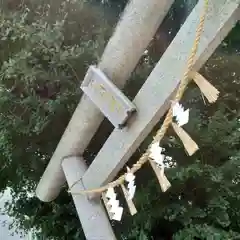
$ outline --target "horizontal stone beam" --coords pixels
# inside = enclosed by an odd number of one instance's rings
[[[107,140],[82,178],[84,185],[87,189],[97,188],[111,181],[132,155],[164,114],[170,106],[170,101],[173,97],[180,80],[186,68],[187,61],[195,38],[196,31],[203,8],[203,0],[199,2],[190,15],[158,63],[133,101],[139,111],[136,118],[129,127],[122,130],[115,129]],[[198,71],[200,68],[212,54],[236,23],[239,17],[239,10],[240,0],[209,0],[209,7],[203,33],[195,60],[194,70]]]
[[[147,2],[142,0],[131,0],[126,9],[117,27],[104,52],[98,67],[120,88],[123,87],[155,33],[161,22],[162,22],[174,0],[147,0]],[[54,200],[58,195],[65,182],[65,178],[61,166],[62,159],[67,156],[71,156],[82,155],[101,123],[104,117],[99,110],[85,94],[77,107],[53,155],[36,189],[36,194],[39,199],[46,202]]]

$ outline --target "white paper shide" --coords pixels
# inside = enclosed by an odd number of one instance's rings
[[[132,173],[131,173],[129,168],[127,166],[127,169],[128,173],[126,174],[125,179],[128,183],[127,187],[128,189],[128,200],[132,200],[134,196],[136,190],[135,179],[135,175]]]
[[[174,104],[172,108],[173,113],[173,117],[176,117],[176,119],[178,126],[182,126],[188,123],[189,119],[189,109],[186,110],[185,111],[183,106],[177,102],[177,103]]]
[[[106,195],[106,197],[108,200],[107,205],[109,205],[111,206],[109,212],[113,214],[112,219],[118,221],[120,221],[122,217],[123,212],[123,208],[119,206],[119,200],[115,199],[117,198],[117,194],[115,193],[114,188],[108,188]]]

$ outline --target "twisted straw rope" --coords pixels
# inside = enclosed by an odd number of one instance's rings
[[[196,35],[192,49],[189,58],[188,57],[187,67],[179,86],[175,97],[173,102],[179,102],[183,95],[186,88],[190,81],[189,76],[193,66],[195,57],[197,52],[200,40],[201,35],[203,31],[205,19],[207,14],[209,0],[204,0],[204,7],[203,12],[201,15],[199,24],[196,31]],[[156,143],[161,141],[166,133],[168,128],[172,122],[173,115],[172,110],[172,106],[169,110],[161,127],[157,132],[153,140],[149,146],[148,147],[146,151],[141,157],[132,167],[129,171],[134,174],[137,171],[149,160],[150,151],[152,144]],[[78,193],[74,193],[70,191],[75,184],[80,181],[81,180],[79,180],[73,184],[70,188],[69,192],[70,192],[75,195],[82,194],[100,193],[105,191],[109,188],[112,187],[116,187],[120,185],[125,181],[125,177],[127,173],[125,173],[118,178],[114,181],[111,182],[104,186],[95,189],[85,190],[79,191]]]

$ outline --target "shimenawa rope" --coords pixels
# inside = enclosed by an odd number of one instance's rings
[[[198,48],[202,32],[203,32],[204,24],[208,8],[208,4],[209,0],[204,0],[204,5],[203,12],[201,15],[199,24],[196,31],[196,35],[192,49],[187,63],[187,67],[184,73],[182,80],[181,80],[175,97],[173,103],[179,102],[184,94],[185,90],[191,79],[189,77],[193,67],[194,63],[194,59],[196,55]],[[134,173],[140,169],[149,159],[150,151],[152,144],[157,143],[155,142],[160,142],[166,133],[168,128],[172,122],[173,117],[172,110],[172,106],[169,110],[161,127],[157,132],[153,140],[145,152],[138,161],[134,164],[130,170],[131,173]],[[70,186],[69,191],[72,194],[76,195],[83,194],[100,193],[105,191],[111,187],[116,187],[122,184],[125,180],[126,173],[119,177],[114,181],[111,182],[104,186],[94,189],[84,190],[77,192],[71,192],[71,190],[81,179],[78,180]]]

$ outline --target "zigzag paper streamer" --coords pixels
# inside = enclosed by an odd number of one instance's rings
[[[184,109],[182,105],[177,102],[177,103],[174,104],[172,108],[174,118],[175,116],[176,118],[176,120],[178,124],[178,126],[182,126],[186,124],[187,122],[188,124],[189,118],[189,109],[188,109],[184,111]]]
[[[132,200],[134,196],[136,189],[135,181],[135,177],[134,174],[131,173],[129,168],[127,167],[128,174],[127,172],[125,179],[128,183],[127,187],[128,189],[128,200]]]
[[[119,206],[119,200],[116,200],[117,195],[114,190],[113,188],[108,188],[106,195],[106,199],[107,198],[110,200],[106,203],[111,206],[110,210],[108,211],[111,213],[113,213],[112,219],[118,221],[120,221],[122,217],[123,212],[123,208]]]
[[[163,163],[164,157],[163,153],[162,155],[163,148],[160,147],[158,142],[153,144],[152,144],[150,152],[151,150],[151,152],[149,156],[151,158],[152,158],[155,163],[159,166],[164,167]]]
[[[151,146],[150,153],[149,157],[153,160],[150,161],[150,163],[157,177],[161,188],[163,192],[167,191],[170,187],[171,185],[164,173],[164,165],[163,161],[166,155],[162,154],[163,148],[162,149],[159,145],[159,142],[156,143],[155,143]]]

